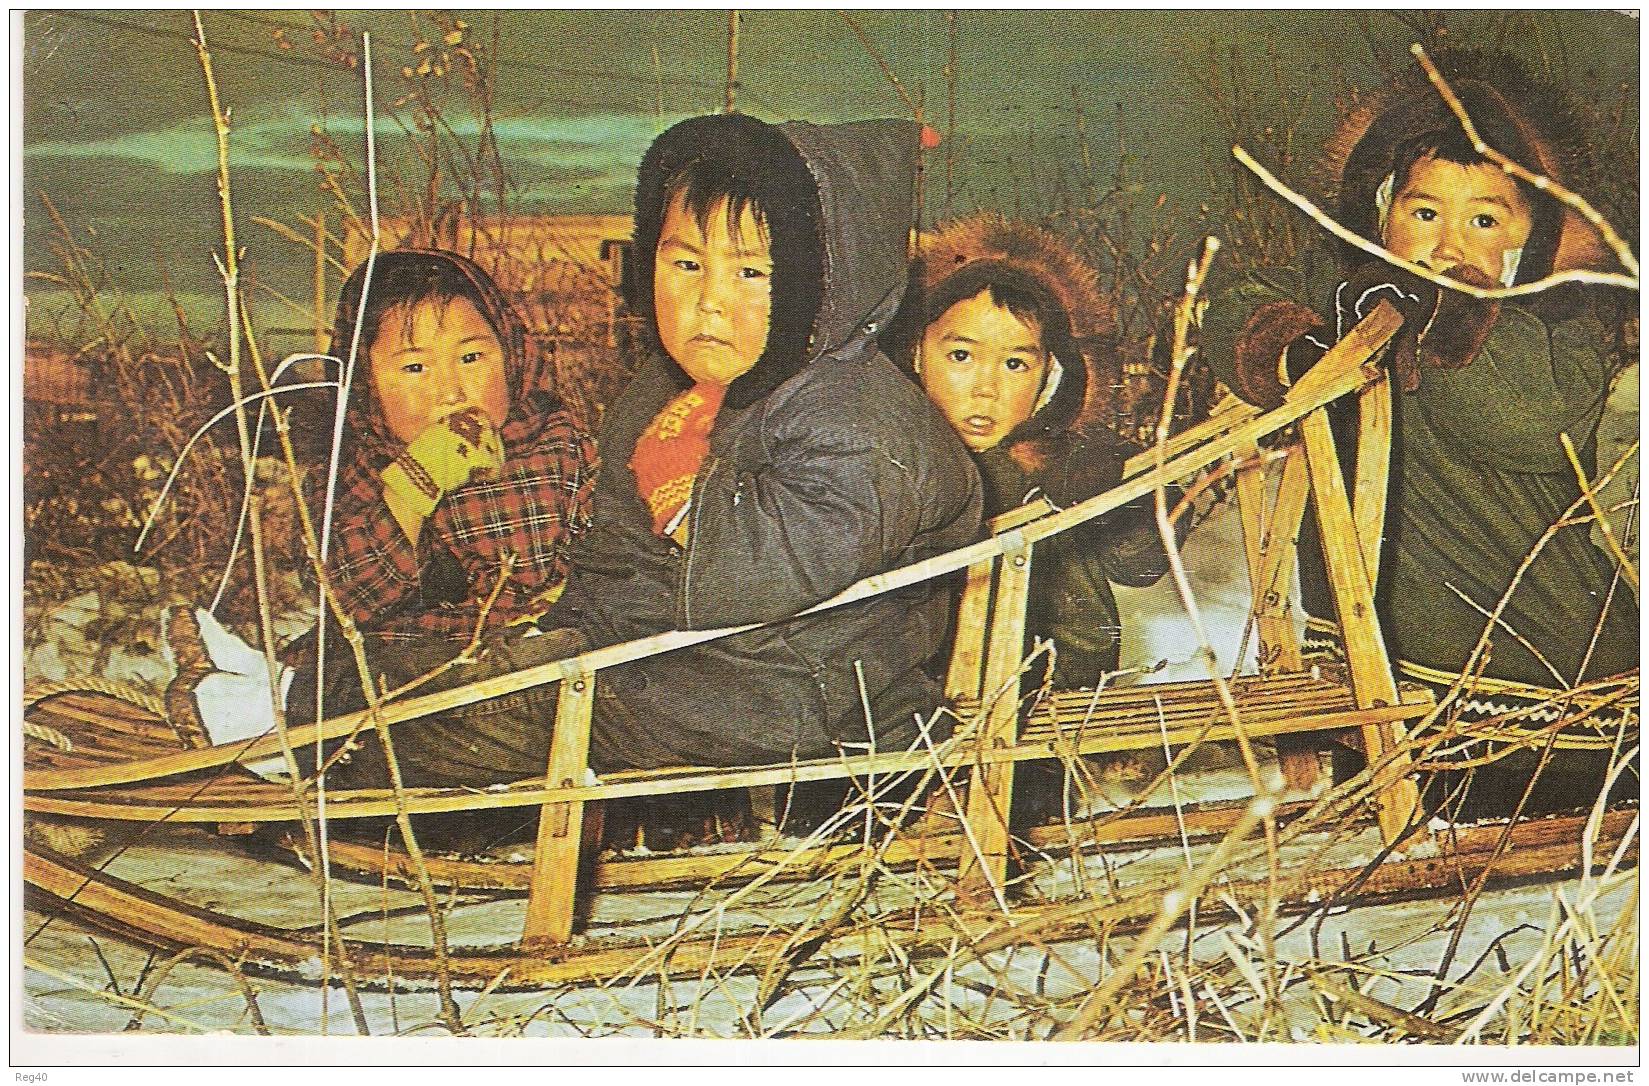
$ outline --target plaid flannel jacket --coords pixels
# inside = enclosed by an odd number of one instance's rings
[[[593,444],[563,409],[527,420],[511,419],[501,431],[506,454],[503,473],[496,479],[469,483],[444,495],[424,527],[417,547],[406,539],[383,501],[381,480],[353,463],[339,482],[328,576],[344,607],[362,629],[386,640],[411,640],[434,636],[456,641],[468,640],[510,554],[514,560],[487,618],[488,630],[539,614],[551,603],[568,574],[570,546],[589,528],[596,455]],[[467,588],[461,603],[427,601],[422,576],[437,546],[449,551],[464,572]]]

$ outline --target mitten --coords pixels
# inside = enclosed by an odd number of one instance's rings
[[[1120,481],[1124,464],[1132,451],[1107,430],[1094,434],[1076,436],[1054,463],[1048,464],[1040,482],[1043,491],[1054,505],[1062,509],[1093,497],[1113,487]]]
[[[1308,307],[1289,300],[1279,300],[1263,305],[1254,311],[1239,334],[1234,347],[1235,383],[1232,391],[1246,402],[1264,410],[1271,410],[1281,405],[1288,389],[1294,381],[1321,358],[1333,340],[1320,317]]]
[[[1439,287],[1415,275],[1382,262],[1372,262],[1362,267],[1336,289],[1335,302],[1339,335],[1343,335],[1382,300],[1390,301],[1404,316],[1404,325],[1393,343],[1390,367],[1404,392],[1418,389],[1421,367],[1452,369],[1464,367],[1477,355],[1499,315],[1499,302]],[[1491,288],[1497,285],[1475,267],[1459,266],[1443,274],[1473,286]]]
[[[1154,495],[1147,494],[1077,529],[1071,536],[1084,548],[1100,556],[1108,578],[1120,584],[1142,587],[1155,583],[1168,568],[1156,522]],[[1044,475],[1043,487],[1050,500],[1063,509],[1117,486],[1128,458],[1141,450],[1106,430],[1096,430],[1074,440],[1063,460]],[[1170,509],[1179,501],[1179,487],[1167,487],[1167,502]],[[1189,518],[1182,518],[1175,530],[1182,543]]]
[[[381,474],[385,500],[406,529],[409,515],[420,522],[431,514],[444,494],[475,479],[496,477],[503,464],[503,446],[495,428],[482,410],[473,406],[432,423],[419,433]]]
[[[1439,289],[1425,280],[1391,264],[1377,260],[1366,263],[1335,288],[1332,307],[1336,315],[1336,341],[1363,319],[1383,300],[1392,304],[1403,317],[1404,324],[1392,341],[1388,366],[1403,391],[1415,391],[1419,383],[1418,338],[1434,319],[1439,302]]]
[[[1392,304],[1404,318],[1405,330],[1412,329],[1416,336],[1431,319],[1438,303],[1438,287],[1403,269],[1381,260],[1373,260],[1362,265],[1335,288],[1333,304],[1337,320],[1336,341],[1363,319],[1383,300]]]

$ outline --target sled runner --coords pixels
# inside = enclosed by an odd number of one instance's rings
[[[1378,565],[1390,440],[1389,385],[1374,361],[1401,321],[1383,304],[1292,389],[1283,406],[1266,413],[1233,400],[1202,423],[1130,462],[1118,487],[1063,511],[1038,504],[1000,518],[984,542],[861,582],[820,609],[964,570],[966,579],[947,689],[960,722],[952,739],[920,749],[740,768],[685,767],[593,775],[587,762],[592,694],[608,666],[726,635],[728,630],[671,633],[383,707],[388,724],[548,682],[562,682],[546,775],[489,789],[408,789],[407,814],[536,806],[541,812],[530,864],[430,859],[431,879],[457,887],[527,890],[521,937],[507,948],[452,952],[453,981],[490,983],[507,967],[511,984],[602,975],[646,954],[645,947],[572,946],[580,892],[589,888],[716,880],[740,862],[723,854],[590,864],[584,807],[601,800],[830,779],[928,775],[946,779],[960,819],[903,848],[955,866],[961,903],[1003,902],[1014,846],[1008,824],[1016,762],[1284,735],[1330,735],[1363,749],[1370,763],[1379,833],[1389,846],[1411,832],[1418,798],[1403,745],[1408,726],[1433,709],[1429,694],[1397,685],[1374,614],[1372,572]],[[1236,474],[1262,667],[1260,675],[1233,680],[1055,692],[1028,691],[1023,675],[1026,596],[1036,543],[1223,462]],[[117,706],[105,695],[72,692],[44,699],[29,710],[24,807],[35,814],[136,822],[231,824],[300,821],[315,800],[240,768],[281,751],[282,737],[185,751],[164,718],[144,706]],[[48,902],[133,939],[163,947],[213,946],[280,973],[302,972],[319,952],[313,935],[262,928],[178,903],[36,846],[26,859],[25,878]],[[1342,635],[1344,665],[1309,664],[1285,608],[1296,536],[1308,500],[1315,508]],[[1519,868],[1458,844],[1423,872],[1382,865],[1404,894],[1490,871],[1504,877],[1571,870],[1579,862],[1571,819],[1519,826]],[[1193,811],[1171,821],[1149,813],[1092,827],[1092,843],[1224,830],[1251,816],[1240,807]],[[1361,398],[1356,479],[1346,487],[1324,407],[1346,394]],[[382,966],[403,980],[432,973],[430,950],[362,943],[349,953],[364,977]],[[395,814],[402,806],[388,790],[328,791],[325,814],[332,821]],[[333,844],[332,864],[406,877],[406,857],[398,852]],[[349,734],[364,723],[362,713],[288,731],[292,747]],[[1293,889],[1300,901],[1346,882],[1345,874],[1321,870]],[[1283,465],[1273,498],[1258,444],[1266,439]],[[812,859],[856,846],[830,844]],[[699,959],[675,954],[670,969]],[[804,872],[808,857],[785,861]]]

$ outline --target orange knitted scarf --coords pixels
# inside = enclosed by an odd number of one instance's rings
[[[653,419],[638,440],[629,465],[637,480],[638,493],[649,508],[655,532],[686,546],[688,532],[686,512],[695,479],[709,448],[708,439],[727,387],[702,381],[673,399]]]

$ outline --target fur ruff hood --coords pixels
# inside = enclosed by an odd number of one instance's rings
[[[1043,330],[1045,343],[1062,368],[1060,383],[1048,401],[1004,439],[1003,447],[1025,471],[1040,470],[1054,445],[1072,433],[1103,425],[1112,407],[1109,383],[1096,379],[1096,360],[1114,350],[1117,327],[1114,313],[1102,294],[1097,273],[1055,234],[1033,223],[1011,220],[995,212],[984,212],[945,224],[925,239],[913,270],[912,303],[903,327],[901,355],[911,360],[926,324],[958,302],[994,283],[1026,289],[1062,318]]]
[[[1503,53],[1449,49],[1433,57],[1487,144],[1520,164],[1583,192],[1586,143],[1574,105],[1558,88],[1531,78],[1517,61]],[[1416,63],[1401,76],[1372,92],[1356,93],[1327,145],[1318,170],[1318,187],[1342,223],[1368,239],[1379,240],[1375,193],[1392,169],[1394,156],[1402,145],[1429,132],[1459,132],[1459,122]],[[1617,265],[1598,233],[1577,214],[1551,199],[1536,200],[1535,223],[1516,280],[1524,284],[1558,271],[1576,269],[1609,270]],[[1340,257],[1348,266],[1367,258],[1352,246],[1343,246]]]

